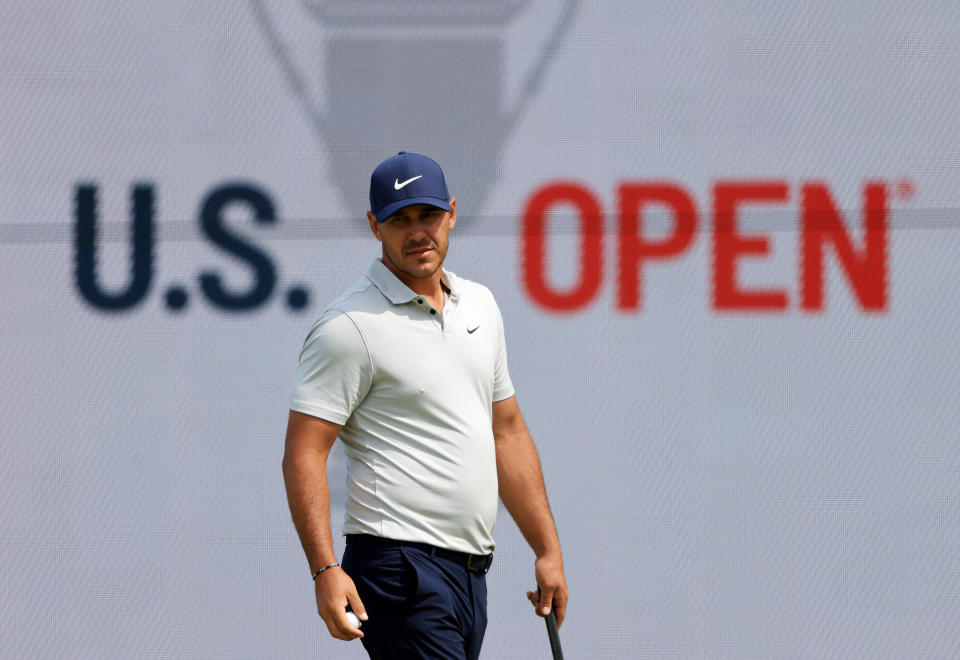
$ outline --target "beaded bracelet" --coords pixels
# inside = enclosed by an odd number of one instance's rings
[[[312,575],[312,579],[315,581],[317,576],[323,572],[331,568],[341,566],[336,562],[329,565],[323,567],[319,569]]]

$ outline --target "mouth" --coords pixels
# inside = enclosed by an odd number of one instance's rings
[[[407,256],[416,257],[422,257],[429,253],[433,251],[433,248],[428,246],[421,247],[413,248],[406,252]]]

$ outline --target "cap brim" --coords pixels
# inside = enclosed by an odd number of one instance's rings
[[[425,204],[437,207],[449,212],[451,208],[449,201],[434,197],[425,196],[423,197],[412,197],[397,201],[387,205],[374,214],[377,222],[383,222],[395,212],[407,206],[418,204]]]

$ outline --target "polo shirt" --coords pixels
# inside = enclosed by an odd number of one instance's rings
[[[405,285],[379,260],[374,260],[363,277],[329,306],[310,329],[301,353],[290,409],[343,425],[340,435],[347,459],[347,486],[343,534],[368,534],[399,540],[414,541],[473,554],[484,554],[494,551],[493,531],[498,505],[498,487],[492,421],[492,404],[515,394],[508,370],[502,316],[489,289],[446,270],[443,280],[448,290],[442,313]]]

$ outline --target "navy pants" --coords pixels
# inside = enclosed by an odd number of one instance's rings
[[[346,549],[341,562],[342,567],[353,580],[370,619],[362,624],[363,637],[362,642],[372,660],[412,660],[416,659],[457,660],[477,660],[487,623],[485,574],[468,571],[466,565],[453,559],[432,553],[428,547],[363,536],[348,536]]]

